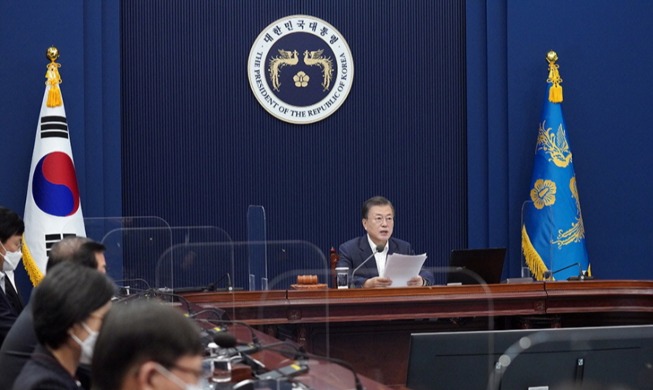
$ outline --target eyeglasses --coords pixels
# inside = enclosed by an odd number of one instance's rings
[[[186,390],[190,390],[201,389],[197,384],[190,384],[185,382],[180,378],[169,370],[164,367],[160,364],[156,362],[155,368],[160,374],[164,376],[182,389]],[[180,370],[180,371],[195,374],[197,379],[200,379],[197,377],[198,371],[196,370],[177,366],[173,366],[173,369]]]
[[[372,218],[367,218],[376,224],[380,226],[383,222],[384,221],[388,224],[392,224],[394,221],[394,217],[390,216],[382,217],[384,216],[376,216]]]
[[[211,364],[207,364],[207,362],[203,361],[201,370],[200,370],[174,365],[170,368],[186,373],[193,375],[198,378],[209,377],[212,373],[213,368]],[[210,363],[210,359],[208,362]]]

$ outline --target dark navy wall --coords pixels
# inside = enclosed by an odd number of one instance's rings
[[[429,253],[429,265],[441,265],[452,248],[466,246],[465,9],[461,1],[328,1],[224,2],[204,1],[172,2],[132,0],[123,2],[123,162],[124,214],[129,215],[159,215],[174,225],[210,224],[223,228],[236,240],[244,240],[247,205],[264,205],[267,214],[267,240],[305,240],[313,243],[328,255],[328,249],[362,233],[360,209],[363,200],[381,193],[392,200],[397,210],[395,235],[411,241],[416,251]],[[355,72],[352,91],[340,110],[323,121],[309,125],[291,125],[272,117],[257,103],[248,85],[246,61],[252,44],[262,29],[280,17],[303,13],[323,19],[337,28],[348,42],[353,55]]]
[[[544,97],[547,72],[546,51],[557,50],[564,91],[563,110],[576,170],[588,250],[594,274],[599,278],[652,279],[653,229],[650,222],[648,195],[652,188],[648,167],[653,161],[649,151],[653,136],[648,129],[653,82],[653,49],[648,42],[653,28],[647,20],[653,9],[653,3],[635,0],[616,3],[609,1],[540,1],[496,0],[497,1],[467,1],[468,46],[468,137],[470,141],[469,165],[469,242],[495,244],[507,240],[510,251],[511,275],[518,275],[520,239],[521,204],[527,199],[537,128]]]
[[[119,4],[114,2],[55,1],[29,0],[30,7],[12,2],[0,2],[0,48],[3,58],[0,80],[3,86],[0,96],[0,115],[3,119],[0,128],[0,143],[3,147],[3,160],[10,162],[9,168],[0,173],[1,182],[0,203],[23,214],[33,145],[45,86],[45,69],[49,61],[45,56],[46,49],[52,45],[58,48],[61,56],[58,61],[63,82],[61,86],[71,137],[71,141],[85,216],[119,215],[121,211],[120,195],[120,89]]]
[[[164,23],[211,26],[206,35],[189,38],[204,43],[193,53],[199,61],[195,67],[181,66],[189,61],[180,38],[159,27],[155,46],[142,46],[141,60],[152,66],[166,65],[158,90],[138,99],[155,101],[169,97],[145,122],[129,125],[137,130],[124,141],[119,138],[133,116],[120,108],[141,109],[127,104],[131,90],[121,94],[121,65],[120,1],[32,0],[27,3],[0,2],[0,86],[0,141],[5,169],[0,170],[0,202],[22,214],[36,123],[44,89],[45,49],[52,44],[60,47],[64,94],[85,215],[93,217],[122,215],[121,194],[141,189],[138,179],[121,171],[121,158],[126,162],[125,172],[143,170],[142,180],[151,185],[148,198],[164,197],[165,214],[174,224],[200,222],[226,226],[237,236],[243,236],[246,207],[250,202],[266,205],[273,238],[305,238],[326,247],[360,231],[358,213],[361,200],[375,192],[383,193],[395,200],[399,209],[397,233],[434,258],[443,256],[458,240],[436,247],[431,243],[467,232],[468,246],[508,245],[510,249],[508,273],[516,276],[519,263],[519,209],[527,194],[546,74],[545,52],[553,48],[559,53],[565,96],[563,107],[574,158],[589,250],[595,274],[602,277],[653,279],[651,260],[653,233],[648,215],[652,182],[649,178],[651,134],[648,127],[652,87],[653,49],[650,45],[652,2],[636,0],[618,2],[603,0],[466,0],[464,33],[434,20],[432,15],[459,11],[440,11],[441,1],[348,1],[242,2],[250,8],[229,16],[241,2],[217,1],[179,3],[171,14],[151,13]],[[293,13],[310,13],[335,25],[349,40],[357,66],[353,92],[341,109],[326,121],[310,126],[288,126],[264,114],[250,96],[243,65],[253,38],[272,20]],[[413,171],[424,154],[417,131],[442,137],[461,125],[457,110],[444,117],[434,116],[430,125],[415,125],[441,104],[460,104],[458,95],[449,96],[462,84],[466,90],[467,159],[461,163],[457,154],[434,155],[418,169],[431,170],[418,176]],[[177,127],[176,138],[151,162],[138,160],[138,155],[161,143],[154,129],[171,120]],[[448,60],[464,62],[465,79],[454,78],[445,86],[434,84],[433,65]],[[180,84],[178,74],[204,71],[206,61],[216,68],[201,80],[220,88],[189,100],[202,83]],[[453,185],[467,188],[463,199],[451,199],[433,184],[441,178],[462,176],[460,168],[467,174],[467,182]],[[203,116],[216,116],[215,132],[192,138]],[[205,144],[216,146],[195,165],[189,156]],[[154,210],[144,201],[125,208],[128,213],[146,214]],[[154,164],[186,173],[175,178],[156,172]],[[196,20],[187,19],[202,5],[214,11]],[[442,43],[454,35],[466,37],[463,47]],[[365,151],[355,137],[359,131],[371,134]],[[466,204],[461,210],[445,213],[444,206],[460,201]],[[388,77],[397,78],[403,72],[405,83],[398,86],[387,83]],[[140,15],[148,22],[146,10],[132,10],[126,19]],[[127,154],[131,142],[138,142],[144,149]],[[180,122],[177,113],[191,110],[195,114]],[[204,180],[200,172],[213,169],[211,180]],[[232,152],[237,138],[250,139]],[[153,32],[137,30],[144,42]],[[128,74],[122,74],[122,83],[134,85]],[[302,197],[303,191],[321,194],[316,198]],[[300,206],[286,210],[288,198]],[[132,7],[147,7],[149,3],[138,0]],[[441,139],[432,137],[427,146],[434,147]],[[260,168],[245,175],[244,166]],[[357,182],[348,172],[360,171]],[[299,237],[290,233],[291,228],[304,233]],[[434,47],[448,54],[437,57]],[[367,159],[356,160],[358,153],[365,153]],[[180,101],[190,102],[184,106],[170,104]],[[178,206],[193,204],[186,212]],[[446,216],[458,213],[460,221]],[[386,68],[389,76],[377,77]],[[137,82],[152,85],[151,79]],[[173,167],[170,158],[182,165]]]
[[[61,65],[60,72],[63,82],[61,86],[67,117],[84,217],[113,216],[121,214],[120,146],[120,92],[119,3],[115,1],[92,2],[80,0],[31,0],[23,3],[8,1],[0,1],[0,52],[2,56],[0,63],[0,141],[4,169],[0,170],[0,204],[10,208],[22,215],[25,203],[32,152],[45,87],[46,49],[53,44],[59,49],[61,56],[58,61]],[[29,283],[21,266],[17,281],[24,292]]]
[[[653,226],[650,221],[651,204],[648,199],[653,187],[651,176],[653,135],[649,125],[653,95],[653,49],[649,41],[653,33],[650,17],[653,13],[653,3],[646,1],[611,2],[606,0],[577,2],[559,1],[537,2],[508,1],[507,26],[507,75],[509,90],[507,105],[509,116],[508,132],[510,157],[509,192],[511,239],[517,240],[518,203],[528,195],[524,184],[529,180],[536,135],[536,126],[541,110],[544,91],[543,81],[547,76],[544,54],[552,49],[558,52],[564,92],[563,111],[574,162],[590,260],[594,274],[599,278],[653,279]]]

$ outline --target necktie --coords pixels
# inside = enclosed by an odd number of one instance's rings
[[[21,300],[9,278],[5,275],[4,282],[5,280],[5,293],[10,303],[14,309],[17,315],[22,311],[23,305]]]

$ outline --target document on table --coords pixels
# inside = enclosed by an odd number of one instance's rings
[[[418,275],[427,257],[426,253],[419,255],[414,255],[392,254],[388,255],[386,262],[386,265],[384,273],[384,277],[391,279],[392,283],[391,287],[405,287],[410,279]]]

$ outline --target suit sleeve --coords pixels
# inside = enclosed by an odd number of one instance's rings
[[[348,267],[351,271],[353,268],[353,261],[352,256],[350,252],[350,246],[345,244],[340,245],[338,252],[339,257],[338,261],[336,265],[338,267]]]
[[[1,345],[5,338],[15,321],[17,317],[10,305],[2,290],[0,290],[0,343]]]

